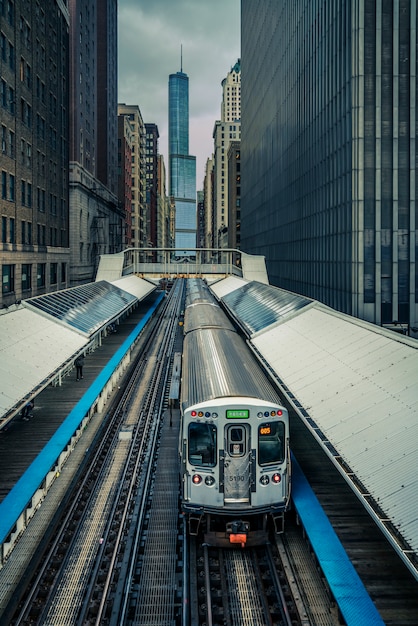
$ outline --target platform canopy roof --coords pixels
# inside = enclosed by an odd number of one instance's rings
[[[418,518],[417,513],[418,475],[415,469],[418,462],[418,341],[334,310],[322,304],[272,286],[254,282],[239,285],[228,278],[211,287],[246,332],[254,349],[270,367],[284,394],[360,498],[413,573],[418,579]]]
[[[130,307],[156,289],[155,285],[134,275],[112,283],[101,281],[47,294],[24,300],[19,306],[0,315],[0,425],[10,418],[24,401],[40,391],[85,348],[95,334],[111,322],[117,320]]]

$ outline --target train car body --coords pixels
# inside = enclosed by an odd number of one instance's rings
[[[185,323],[186,334],[184,338],[181,395],[181,433],[180,447],[182,482],[182,507],[188,517],[190,533],[204,532],[205,543],[213,545],[254,545],[267,542],[270,526],[277,532],[283,531],[284,514],[288,507],[290,496],[290,463],[288,414],[280,399],[246,344],[218,305],[205,302],[195,302],[186,306],[185,321],[190,315],[189,307],[194,309],[189,319],[200,320],[196,325]]]

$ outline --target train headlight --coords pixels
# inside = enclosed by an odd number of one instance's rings
[[[262,475],[260,479],[260,483],[265,486],[269,484],[270,480],[268,476],[266,475]]]
[[[279,473],[275,473],[274,475],[273,473],[272,479],[273,483],[277,484],[281,482],[281,475]]]
[[[198,485],[202,482],[202,478],[199,474],[195,474],[192,476],[192,480],[193,484]]]
[[[205,480],[205,484],[208,486],[212,486],[215,482],[215,480],[213,476],[206,476]]]

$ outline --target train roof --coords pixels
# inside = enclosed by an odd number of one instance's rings
[[[205,328],[188,333],[184,340],[182,375],[181,401],[183,409],[201,402],[229,396],[244,396],[258,398],[273,402],[277,404],[282,404],[277,393],[268,380],[242,338],[235,332],[225,329]]]
[[[200,328],[224,328],[231,331],[235,331],[234,325],[219,306],[217,303],[210,304],[205,303],[189,305],[186,309],[184,319],[184,332],[187,333]]]
[[[210,304],[218,302],[204,281],[201,279],[190,278],[187,282],[187,289],[185,305],[187,307],[193,304],[200,303],[205,303]]]

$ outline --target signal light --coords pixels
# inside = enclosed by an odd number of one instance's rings
[[[265,486],[269,484],[270,480],[268,476],[266,475],[262,475],[260,479],[260,483]]]
[[[283,415],[283,411],[282,410],[278,410],[277,413],[278,416],[282,416]]]
[[[272,479],[273,483],[278,484],[281,482],[281,475],[279,473],[275,473],[272,477]]]
[[[202,481],[202,477],[198,474],[194,474],[192,477],[192,482],[196,485],[200,484]]]
[[[191,417],[195,417],[197,416],[197,412],[194,410],[192,410],[191,413]]]
[[[205,484],[208,486],[212,486],[215,482],[215,478],[212,476],[206,476],[205,480]]]
[[[203,411],[199,411],[198,413],[198,417],[203,417],[204,414]]]

